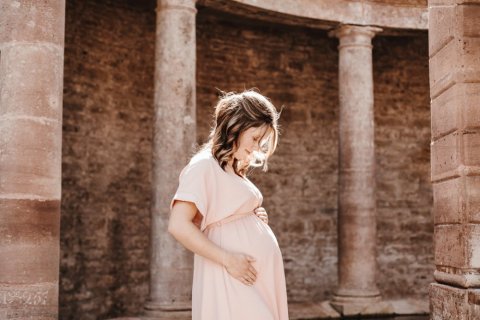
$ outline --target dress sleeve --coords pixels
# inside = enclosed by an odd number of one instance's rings
[[[171,210],[176,199],[194,203],[204,218],[208,210],[208,191],[212,180],[210,176],[211,174],[211,165],[207,159],[201,159],[193,162],[192,161],[186,166],[182,170],[179,177],[179,184],[170,204],[170,210]]]

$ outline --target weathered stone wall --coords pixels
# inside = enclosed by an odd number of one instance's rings
[[[214,18],[215,14],[200,10],[198,18],[198,80],[199,142],[206,138],[218,88],[227,91],[256,87],[278,106],[285,105],[280,122],[282,133],[278,150],[272,159],[268,173],[255,172],[252,178],[258,185],[264,196],[264,204],[271,217],[271,225],[276,234],[283,251],[287,278],[287,288],[290,301],[319,300],[330,298],[337,281],[336,269],[337,257],[336,233],[338,153],[338,63],[337,40],[327,37],[325,32],[265,25],[261,26],[253,22]],[[431,217],[432,198],[429,177],[429,157],[430,125],[428,81],[428,42],[426,32],[415,37],[373,38],[373,61],[374,75],[377,167],[378,245],[379,276],[378,286],[384,297],[393,298],[412,296],[427,298],[427,287],[432,278],[433,247],[432,243],[433,223]]]
[[[457,1],[451,0],[439,1],[429,0],[429,22],[430,88],[432,129],[431,148],[432,152],[431,166],[434,200],[435,270],[434,277],[437,282],[430,285],[430,306],[432,320],[452,319],[480,319],[480,215],[479,171],[480,161],[480,29],[480,1]]]
[[[428,285],[433,279],[433,242],[432,191],[430,181],[430,119],[428,71],[428,39],[426,32],[414,38],[375,38],[373,42],[374,48],[373,53],[374,75],[377,172],[377,236],[378,250],[377,259],[379,268],[378,287],[386,297],[398,297],[413,296],[428,299]]]
[[[148,280],[149,264],[148,251],[150,227],[152,122],[153,116],[153,83],[155,28],[155,5],[153,1],[67,1],[66,18],[65,77],[63,131],[63,181],[62,185],[60,319],[104,319],[111,316],[133,314],[141,309],[148,293]]]
[[[60,314],[60,319],[103,319],[114,316],[139,314],[148,293],[148,259],[151,189],[151,145],[153,118],[153,87],[155,24],[154,1],[67,1],[64,104]],[[278,151],[271,160],[269,173],[254,172],[252,177],[263,193],[267,210],[284,255],[290,302],[330,299],[336,284],[336,234],[338,138],[338,64],[337,39],[328,38],[325,32],[254,23],[246,20],[214,18],[215,14],[200,7],[197,20],[197,70],[198,142],[205,141],[217,95],[216,87],[225,91],[256,87],[276,104],[285,106],[281,119],[281,138]],[[386,297],[414,296],[426,298],[428,284],[431,280],[432,249],[431,192],[429,181],[429,110],[427,36],[423,33],[411,38],[373,38],[378,202],[379,272],[378,287]]]

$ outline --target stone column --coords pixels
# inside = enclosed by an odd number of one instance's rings
[[[434,221],[435,265],[434,277],[437,282],[430,285],[431,319],[480,319],[480,79],[480,2],[476,1],[469,2],[449,0],[429,1],[429,56],[431,111],[431,178],[433,186],[434,205],[433,210]]]
[[[339,285],[331,304],[343,315],[363,314],[368,306],[381,300],[376,284],[376,212],[374,128],[372,57],[371,40],[376,33],[381,31],[380,28],[365,26],[342,25],[329,33],[339,39],[339,100],[340,104],[339,119],[339,179],[338,202],[338,269]]]
[[[5,0],[0,3],[0,319],[58,319],[59,258],[60,244],[59,240],[61,180],[62,106],[65,15],[65,1],[57,0],[33,1],[21,1]]]
[[[195,21],[196,15],[195,0],[158,0],[157,8],[155,72],[155,93],[154,97],[155,115],[153,150],[153,198],[151,223],[150,295],[144,307],[148,316],[159,318],[190,317],[191,309],[191,290],[193,271],[193,255],[179,244],[167,231],[169,215],[169,205],[178,184],[179,173],[191,155],[196,141],[196,36]]]

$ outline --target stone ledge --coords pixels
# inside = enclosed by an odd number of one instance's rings
[[[377,313],[370,313],[367,315],[390,316],[425,315],[429,314],[429,300],[411,299],[399,299],[397,300],[382,300],[381,304],[389,307],[378,309],[379,308],[369,309]],[[302,320],[325,319],[340,319],[341,315],[330,305],[330,301],[327,300],[319,303],[295,303],[289,304],[289,316],[290,320]],[[110,319],[108,320],[165,320],[169,319],[184,320],[191,320],[191,316],[187,316],[184,314],[177,317],[168,316],[152,317],[125,317]]]
[[[379,306],[381,307],[369,308],[364,308],[362,315],[377,316],[395,316],[418,315],[425,315],[429,314],[429,300],[411,299],[399,299],[397,300],[383,300],[375,305]],[[289,309],[290,319],[293,320],[321,319],[340,319],[341,315],[330,305],[330,301],[325,301],[315,304],[290,304]]]

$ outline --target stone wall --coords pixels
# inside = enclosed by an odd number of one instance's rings
[[[61,286],[60,291],[61,319],[102,319],[122,315],[135,315],[141,311],[148,292],[148,258],[151,187],[151,139],[152,135],[155,5],[154,1],[93,1],[67,1],[66,26],[61,253]],[[336,226],[337,152],[338,62],[337,39],[327,37],[326,32],[258,23],[218,14],[200,7],[197,22],[197,70],[198,142],[205,141],[219,89],[227,91],[256,87],[278,106],[284,106],[280,122],[281,134],[278,150],[271,160],[269,173],[253,172],[252,179],[264,194],[264,204],[284,255],[289,301],[318,301],[331,297],[336,286]],[[431,209],[431,191],[429,181],[429,146],[430,136],[427,38],[424,32],[415,37],[395,38],[378,37],[374,39],[374,64],[378,202],[379,270],[378,287],[386,297],[427,297],[427,286],[431,279],[433,258]]]
[[[374,74],[377,172],[377,203],[378,253],[379,271],[378,286],[386,297],[399,297],[412,296],[428,299],[428,285],[433,279],[433,223],[432,210],[433,200],[430,179],[430,110],[428,74],[428,40],[426,31],[413,38],[375,38],[373,56]]]
[[[453,319],[480,319],[480,192],[479,168],[480,164],[480,59],[480,1],[437,1],[429,0],[429,19],[430,89],[432,126],[431,159],[431,167],[434,199],[435,271],[434,276],[437,282],[430,285],[431,320]]]
[[[62,185],[60,319],[104,319],[111,316],[133,314],[141,309],[148,293],[150,204],[151,198],[151,151],[153,107],[154,34],[155,13],[153,1],[83,1],[67,1],[66,18],[65,73],[63,131],[63,180]]]

